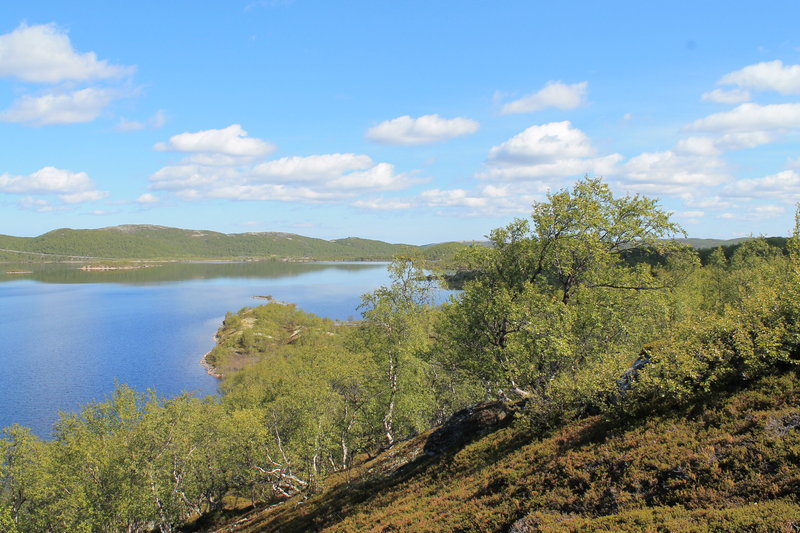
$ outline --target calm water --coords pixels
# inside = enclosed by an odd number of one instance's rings
[[[131,271],[84,272],[67,265],[0,265],[0,428],[16,423],[30,427],[40,436],[47,437],[60,410],[74,411],[91,400],[101,400],[113,390],[115,380],[141,391],[151,388],[168,397],[189,390],[202,395],[216,393],[218,381],[207,375],[199,359],[214,346],[213,337],[226,312],[265,303],[252,297],[270,295],[277,299],[296,303],[301,309],[335,319],[357,318],[360,295],[388,282],[384,264],[262,263],[213,263],[171,264]],[[6,271],[29,270],[29,274],[6,274]]]

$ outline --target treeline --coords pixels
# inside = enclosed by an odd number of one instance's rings
[[[364,296],[360,323],[334,323],[276,303],[228,314],[208,361],[225,374],[222,397],[201,400],[187,396],[168,400],[119,388],[110,400],[86,407],[81,413],[62,416],[51,441],[41,441],[21,427],[7,428],[0,445],[3,488],[0,503],[0,528],[24,531],[174,531],[193,519],[239,505],[265,503],[322,489],[329,474],[345,470],[366,454],[374,454],[438,424],[463,407],[491,398],[515,404],[522,413],[518,422],[530,441],[569,421],[600,413],[609,418],[635,420],[719,394],[797,365],[800,354],[800,226],[782,251],[761,238],[743,243],[729,256],[717,249],[703,265],[696,251],[668,239],[681,231],[655,201],[641,196],[614,197],[603,182],[587,178],[535,205],[530,218],[517,220],[490,233],[491,245],[466,249],[459,260],[474,276],[446,304],[436,305],[437,280],[426,263],[399,257],[390,267],[392,283]],[[659,261],[630,261],[630,249],[648,249]]]
[[[450,258],[456,250],[466,247],[460,243],[444,243],[425,246],[386,243],[381,241],[357,238],[326,240],[285,233],[254,233],[228,234],[202,230],[192,230],[146,225],[126,225],[107,228],[79,230],[69,229],[58,229],[36,237],[26,238],[0,235],[0,260],[7,261],[54,262],[79,259],[207,259],[274,258],[344,260],[388,260],[397,253],[411,253],[432,260]]]

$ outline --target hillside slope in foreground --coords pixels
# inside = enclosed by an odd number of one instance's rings
[[[515,533],[539,531],[798,531],[800,524],[800,377],[795,369],[757,381],[744,389],[727,393],[710,402],[673,413],[653,415],[640,420],[589,417],[536,437],[526,426],[524,417],[496,404],[488,404],[455,415],[447,425],[404,442],[349,471],[329,480],[326,489],[305,501],[291,500],[266,510],[254,512],[217,531],[235,532],[375,531],[499,531]]]

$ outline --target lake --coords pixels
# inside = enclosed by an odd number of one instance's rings
[[[38,435],[47,438],[60,410],[74,411],[87,402],[103,399],[112,392],[115,382],[128,384],[139,392],[154,388],[160,395],[173,396],[189,390],[201,396],[217,392],[218,380],[208,375],[199,360],[214,346],[213,337],[226,312],[266,303],[252,297],[267,296],[297,304],[300,309],[334,319],[357,318],[360,295],[388,282],[385,263],[315,263],[249,262],[245,263],[169,263],[146,269],[86,272],[73,265],[0,265],[0,428],[16,423],[30,427]]]

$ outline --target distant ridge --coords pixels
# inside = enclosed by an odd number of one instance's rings
[[[43,256],[51,256],[54,260],[59,258],[136,259],[261,259],[265,258],[303,260],[317,259],[344,260],[386,260],[399,253],[413,252],[430,259],[439,259],[467,245],[460,243],[448,243],[420,246],[351,237],[327,240],[282,232],[269,232],[228,234],[206,230],[182,229],[156,225],[133,225],[127,224],[97,229],[57,229],[36,237],[19,237],[0,235],[0,261],[43,260]]]

